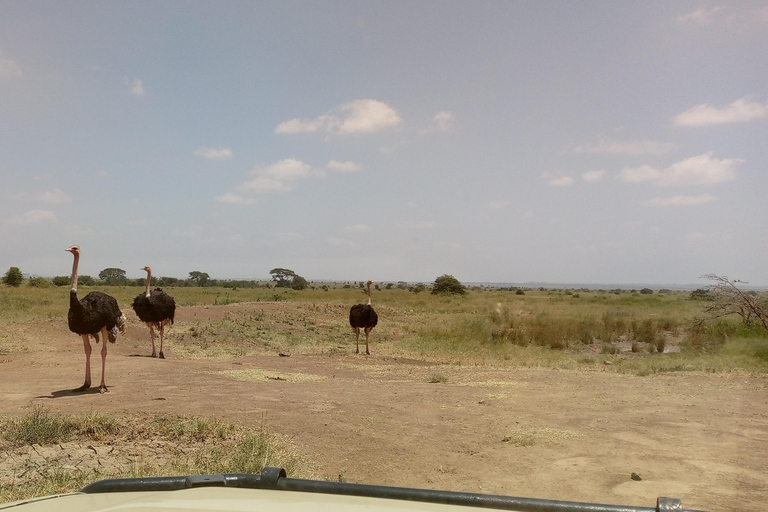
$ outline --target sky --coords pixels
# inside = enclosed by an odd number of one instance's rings
[[[353,1],[80,1],[0,0],[0,271],[16,266],[29,275],[69,275],[73,258],[63,250],[75,243],[81,246],[80,274],[95,276],[109,266],[124,269],[129,278],[145,277],[142,266],[152,265],[153,275],[185,278],[194,270],[218,279],[268,279],[271,268],[288,268],[309,280],[430,282],[447,273],[463,282],[708,284],[700,276],[710,273],[768,286],[768,5],[763,1]]]

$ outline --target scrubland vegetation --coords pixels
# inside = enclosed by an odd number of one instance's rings
[[[740,314],[713,314],[707,291],[514,289],[471,288],[466,295],[424,293],[426,285],[401,285],[378,284],[372,299],[381,321],[372,334],[372,353],[400,356],[456,364],[483,364],[567,369],[577,371],[608,371],[643,376],[669,372],[768,373],[768,329]],[[30,457],[24,476],[0,483],[0,502],[77,489],[98,478],[168,474],[259,472],[264,465],[288,466],[292,476],[312,477],[311,467],[276,436],[204,418],[152,416],[138,418],[100,415],[60,416],[37,409],[23,418],[0,418],[0,449],[16,458]],[[257,302],[275,303],[281,307],[259,309],[229,308],[215,320],[177,322],[166,339],[177,358],[235,358],[264,351],[330,355],[347,352],[353,340],[347,320],[350,305],[366,300],[362,283],[347,283],[311,283],[303,290],[259,286],[237,287],[165,287],[179,306],[221,306]],[[59,321],[65,330],[68,304],[67,290],[60,287],[0,286],[0,326]],[[125,439],[127,447],[151,438],[162,449],[132,451],[119,458],[124,462],[96,468],[76,467],[52,456],[32,457],[32,448],[39,455],[48,446],[72,442],[98,450],[97,443],[106,439]],[[138,286],[97,287],[117,298],[126,315],[133,316],[129,303],[142,289]],[[0,355],[21,350],[0,327]],[[765,304],[766,293],[750,293],[756,304]],[[429,381],[439,385],[448,379],[436,373]],[[93,288],[80,285],[81,296]]]

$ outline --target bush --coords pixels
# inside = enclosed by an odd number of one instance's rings
[[[3,283],[7,285],[16,287],[20,286],[24,279],[22,273],[18,267],[10,267],[3,278]]]
[[[48,279],[41,277],[36,277],[30,279],[28,283],[30,287],[47,288],[52,285]]]
[[[52,281],[53,285],[58,286],[65,286],[69,285],[71,281],[71,277],[67,276],[57,276],[52,279]]]
[[[649,288],[644,288],[640,290],[641,295],[642,294],[653,294],[653,290]]]
[[[459,282],[454,276],[445,274],[435,279],[435,281],[431,294],[454,294],[463,295],[467,294],[466,287]]]

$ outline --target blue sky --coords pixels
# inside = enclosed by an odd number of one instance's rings
[[[308,279],[432,281],[446,272],[465,282],[503,282],[701,284],[700,275],[713,273],[768,286],[768,5],[764,2],[575,1],[270,2],[42,1],[0,1],[0,270],[18,265],[24,273],[51,276],[70,273],[69,244],[82,246],[81,274],[97,275],[104,267],[123,267],[129,277],[143,277],[142,266],[151,264],[155,275],[185,278],[192,271],[208,272],[213,278],[267,278],[272,267],[287,267]]]

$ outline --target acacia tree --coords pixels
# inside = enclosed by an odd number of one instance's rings
[[[106,268],[99,273],[99,279],[103,281],[108,285],[118,285],[126,283],[126,271],[122,269],[118,268]]]
[[[197,271],[193,271],[189,273],[189,280],[196,286],[202,287],[206,286],[210,278],[209,274],[204,272]]]
[[[737,284],[748,284],[739,280],[731,280],[726,277],[713,274],[707,274],[701,277],[709,279],[717,283],[709,286],[709,293],[706,299],[705,311],[716,318],[734,314],[739,315],[745,325],[751,325],[756,322],[768,331],[768,299],[754,292],[746,292],[738,288]]]
[[[268,272],[272,275],[272,279],[276,282],[276,287],[291,287],[293,279],[296,275],[294,271],[284,268],[275,268]]]
[[[10,267],[6,273],[2,280],[4,284],[11,286],[17,287],[21,285],[23,281],[23,274],[18,267]]]

